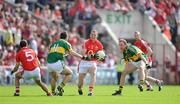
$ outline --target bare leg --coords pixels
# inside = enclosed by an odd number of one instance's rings
[[[86,75],[86,73],[79,73],[78,88],[80,90],[82,90],[82,88],[84,84],[84,79]]]
[[[65,69],[65,70],[62,71],[62,74],[66,75],[65,76],[63,80],[60,85],[62,88],[64,87],[66,83],[70,81],[72,77],[72,73],[71,68],[70,70],[67,66]]]
[[[89,93],[93,93],[94,86],[96,81],[96,70],[97,68],[96,67],[92,67],[89,71],[91,78],[91,80],[89,86]]]
[[[146,80],[152,82],[152,83],[156,83],[158,86],[160,82],[163,82],[161,80],[154,78],[148,75],[148,70],[145,70],[146,77],[145,78]]]
[[[148,70],[147,69],[143,70],[145,71],[145,84],[147,88],[147,91],[153,91],[152,85],[151,85],[147,79],[148,74]]]
[[[129,63],[125,65],[125,68],[121,75],[120,81],[119,90],[118,90],[114,93],[111,95],[121,95],[121,93],[123,89],[123,87],[125,83],[125,79],[126,75],[138,69],[137,68],[137,67],[131,63]]]
[[[47,95],[51,94],[50,93],[48,90],[47,86],[42,82],[39,80],[35,80],[36,84],[40,86],[42,90],[46,92]]]
[[[55,72],[51,72],[50,74],[52,79],[51,80],[51,90],[53,94],[55,93],[56,85],[56,83],[58,79],[58,74]]]
[[[72,72],[67,66],[62,72],[63,76],[64,74],[65,76],[63,80],[57,88],[59,92],[58,93],[59,96],[63,96],[64,91],[63,88],[66,84],[66,83],[70,81],[72,77]]]
[[[118,86],[124,86],[125,80],[126,75],[130,73],[136,71],[134,70],[138,70],[137,69],[133,64],[129,63],[126,65],[125,64],[125,68],[121,75],[120,81],[120,85]]]
[[[20,82],[19,81],[22,77],[21,72],[17,72],[19,73],[16,73],[15,78],[15,91],[14,96],[19,96],[20,90]]]
[[[147,76],[146,79],[147,80],[157,84],[161,81],[160,80],[149,76]]]

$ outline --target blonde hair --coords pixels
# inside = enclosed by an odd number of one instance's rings
[[[119,43],[122,42],[126,45],[128,44],[126,40],[124,39],[119,38]]]

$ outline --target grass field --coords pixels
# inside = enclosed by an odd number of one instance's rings
[[[164,86],[162,91],[158,92],[156,87],[155,87],[153,92],[146,92],[148,91],[141,92],[140,93],[136,86],[125,86],[124,90],[123,91],[123,95],[119,96],[111,96],[112,92],[119,87],[117,86],[96,86],[95,88],[95,92],[94,96],[87,96],[87,89],[88,91],[87,85],[84,89],[84,94],[83,96],[79,96],[77,92],[77,87],[75,86],[66,86],[64,90],[65,90],[64,96],[57,96],[49,97],[45,96],[44,92],[38,87],[36,86],[21,86],[21,96],[17,97],[12,96],[14,91],[14,86],[0,86],[0,104],[180,104],[180,86]]]

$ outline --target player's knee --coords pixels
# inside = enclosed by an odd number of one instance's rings
[[[91,77],[95,77],[96,76],[96,72],[91,72],[90,75]]]
[[[72,75],[73,74],[72,70],[68,70],[67,75]]]
[[[121,74],[122,77],[126,76],[127,72],[125,69]]]
[[[35,80],[36,84],[41,85],[43,83],[39,80]]]
[[[20,79],[22,77],[21,74],[17,73],[16,72],[15,77],[16,79]]]
[[[145,67],[141,67],[140,66],[139,71],[144,71],[145,69]]]

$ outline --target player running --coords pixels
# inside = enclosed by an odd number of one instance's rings
[[[28,44],[26,40],[21,40],[20,43],[20,49],[16,56],[16,64],[14,68],[11,72],[11,74],[15,73],[19,68],[20,64],[22,64],[23,70],[18,71],[15,75],[15,87],[16,87],[15,91],[14,96],[19,96],[20,94],[20,84],[19,80],[22,78],[27,79],[31,79],[33,78],[37,85],[39,85],[42,89],[42,90],[46,92],[47,96],[52,96],[52,95],[48,90],[46,85],[41,81],[40,68],[40,64],[36,54],[32,49],[28,48]]]
[[[92,96],[93,95],[93,91],[96,80],[96,74],[97,66],[96,61],[97,61],[96,57],[96,53],[101,50],[103,50],[103,46],[99,40],[97,40],[98,32],[96,30],[92,30],[90,36],[90,37],[84,44],[83,49],[84,47],[83,52],[83,54],[88,55],[93,57],[95,58],[91,58],[93,59],[86,61],[88,60],[81,60],[79,64],[78,70],[79,74],[78,91],[79,95],[83,95],[83,91],[82,90],[84,82],[84,79],[87,73],[91,74],[90,75],[90,79],[89,90],[88,96]]]
[[[50,47],[49,52],[47,58],[47,63],[48,71],[50,72],[51,78],[51,88],[53,95],[56,95],[63,96],[64,91],[63,88],[66,84],[70,80],[72,76],[72,72],[70,68],[65,65],[64,60],[65,54],[69,54],[75,56],[79,58],[87,59],[87,57],[83,57],[83,56],[79,54],[74,51],[73,50],[70,43],[67,42],[68,38],[68,36],[67,32],[62,32],[60,35],[60,39],[54,42]],[[56,88],[56,83],[58,79],[58,74],[60,73],[66,76],[64,78],[63,80],[57,88],[58,92],[57,94],[55,90]]]
[[[146,64],[148,63],[147,58],[147,57],[140,49],[135,46],[131,45],[128,45],[126,40],[122,39],[119,39],[119,46],[122,53],[123,51],[123,57],[125,61],[125,68],[122,73],[121,75],[119,89],[112,94],[112,95],[116,96],[114,95],[121,95],[125,81],[125,79],[126,75],[137,70],[138,70],[140,78],[140,82],[138,86],[139,87],[142,89],[143,89],[143,85],[145,80],[145,74],[144,70],[146,69]]]
[[[161,91],[162,87],[162,83],[164,82],[158,79],[156,79],[152,77],[148,76],[148,71],[150,70],[147,70],[151,68],[150,67],[152,67],[152,57],[151,57],[153,54],[153,52],[151,48],[146,41],[144,41],[141,37],[141,33],[138,31],[136,31],[134,35],[136,40],[134,43],[135,47],[136,46],[144,52],[148,57],[148,63],[150,66],[148,69],[145,70],[145,77],[146,75],[145,79],[146,79],[145,83],[147,87],[147,91],[153,91],[153,89],[151,85],[150,85],[148,81],[155,83],[158,85],[158,90]]]

